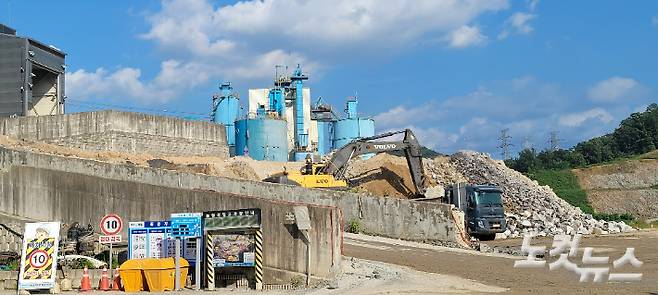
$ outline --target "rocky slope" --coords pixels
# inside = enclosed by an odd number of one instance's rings
[[[641,219],[647,219],[658,218],[658,158],[658,151],[641,156],[639,159],[621,161],[613,163],[572,170],[578,179],[581,188],[587,192],[588,199],[593,209],[598,212],[613,213],[629,213]]]

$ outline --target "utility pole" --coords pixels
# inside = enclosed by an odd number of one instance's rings
[[[509,155],[509,148],[514,145],[510,143],[510,139],[512,138],[508,133],[510,128],[506,128],[501,130],[501,134],[499,138],[501,145],[497,147],[501,148],[501,153],[503,160],[506,160],[510,158]]]
[[[533,147],[533,145],[531,141],[531,136],[526,135],[525,137],[524,135],[523,146],[522,144],[523,149],[532,149]]]
[[[554,151],[559,150],[559,142],[561,141],[558,136],[558,131],[553,130],[553,131],[550,132],[549,142],[549,149],[550,151]]]

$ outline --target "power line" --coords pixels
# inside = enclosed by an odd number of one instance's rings
[[[549,150],[554,151],[559,150],[559,144],[562,140],[558,138],[558,131],[553,130],[553,131],[550,132],[548,143],[549,145]]]
[[[526,135],[525,137],[524,135],[523,145],[523,149],[533,149],[532,137],[528,135]]]

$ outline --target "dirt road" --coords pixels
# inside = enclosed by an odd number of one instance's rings
[[[522,258],[504,255],[486,255],[465,251],[456,251],[444,248],[379,238],[364,238],[360,236],[347,236],[345,240],[345,255],[371,260],[407,266],[420,271],[457,276],[489,285],[507,288],[511,294],[658,294],[658,229],[614,236],[598,237],[584,237],[581,241],[578,257],[570,257],[570,261],[582,266],[582,247],[595,247],[594,256],[610,256],[610,262],[603,267],[611,266],[610,273],[643,273],[643,279],[637,282],[580,283],[578,274],[565,270],[557,270],[549,271],[548,266],[540,269],[521,269],[513,267],[514,261]],[[636,257],[644,263],[639,269],[628,265],[617,269],[612,269],[612,262],[623,255],[627,247],[634,247]],[[518,239],[489,242],[496,246],[520,246],[522,241]],[[545,245],[551,250],[552,238],[533,239],[532,245]],[[556,258],[550,257],[547,262],[553,262]]]

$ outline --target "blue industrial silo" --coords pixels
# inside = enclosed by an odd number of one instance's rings
[[[320,155],[326,155],[332,150],[333,142],[333,134],[334,136],[333,127],[334,123],[338,117],[334,114],[332,106],[328,104],[323,104],[321,96],[311,108],[311,120],[317,123],[317,153]]]
[[[239,111],[239,101],[235,94],[232,92],[233,88],[231,86],[230,82],[220,83],[220,94],[213,97],[212,121],[224,125],[226,130],[227,142],[229,149],[230,156],[235,156],[235,121],[237,120]]]
[[[352,141],[359,138],[374,136],[374,121],[372,118],[358,117],[357,112],[358,101],[356,99],[348,100],[346,109],[347,117],[336,121],[333,125],[333,148],[336,149],[340,148]]]
[[[287,121],[280,118],[273,116],[269,114],[256,116],[253,118],[244,118],[235,122],[236,140],[235,150],[237,155],[248,156],[256,160],[261,160],[285,162],[288,161]]]
[[[318,154],[322,155],[326,155],[328,153],[332,150],[333,140],[333,122],[329,121],[318,121],[317,124],[318,140],[318,144],[317,148]]]

